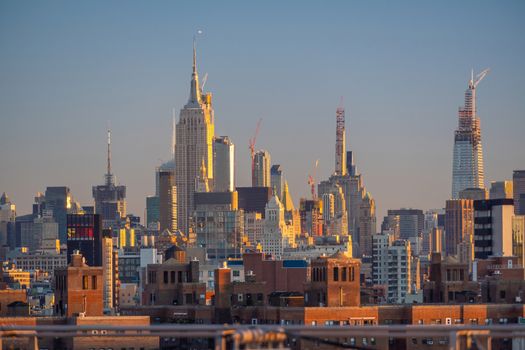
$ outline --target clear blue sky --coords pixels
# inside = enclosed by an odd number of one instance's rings
[[[257,147],[268,149],[274,162],[282,165],[295,201],[308,194],[307,174],[319,158],[318,180],[328,177],[334,168],[335,110],[342,95],[346,107],[347,139],[368,190],[374,195],[379,209],[378,223],[387,208],[415,207],[424,209],[442,207],[450,194],[453,135],[471,67],[478,71],[489,66],[493,70],[478,87],[478,110],[481,121],[487,180],[511,179],[513,169],[525,168],[525,1],[332,1],[255,1],[0,1],[0,9],[0,191],[6,191],[17,205],[19,214],[28,213],[35,193],[53,185],[67,185],[82,205],[91,205],[91,185],[102,183],[105,166],[105,128],[110,119],[113,131],[113,168],[119,182],[128,186],[128,210],[142,217],[146,195],[154,193],[154,167],[170,157],[171,109],[179,111],[188,98],[191,69],[191,40],[197,28],[204,31],[198,42],[198,64],[201,75],[210,73],[206,88],[214,93],[216,135],[230,135],[237,147],[237,185],[249,184],[248,138],[253,134],[258,117],[263,119]]]

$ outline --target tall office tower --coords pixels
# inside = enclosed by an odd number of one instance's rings
[[[514,170],[513,175],[513,188],[514,194],[513,194],[515,210],[515,215],[525,215],[525,170]]]
[[[174,177],[174,173],[173,169],[167,169],[159,168],[158,174],[159,178],[159,213],[160,233],[167,229],[173,233],[178,229],[178,217],[177,212],[178,208],[177,203],[178,198],[177,193],[178,188],[175,185],[176,181]],[[193,190],[195,187],[195,183],[192,188]]]
[[[187,104],[181,109],[179,119],[176,128],[175,161],[175,182],[177,190],[177,225],[184,233],[188,233],[189,223],[189,217],[194,209],[195,180],[199,173],[202,161],[204,160],[207,178],[213,183],[214,176],[213,153],[214,125],[214,112],[212,106],[212,93],[204,94],[199,83],[196,58],[196,49],[194,40],[193,49],[193,69],[190,87],[190,95]]]
[[[487,259],[490,255],[511,256],[513,253],[513,244],[512,219],[514,216],[514,210],[513,199],[491,199],[487,200],[478,200],[474,201],[474,257],[477,259]]]
[[[412,237],[420,236],[424,228],[424,224],[425,218],[423,211],[419,209],[413,209],[401,208],[403,209],[389,210],[387,212],[388,216],[399,216],[399,235],[401,239],[408,239]]]
[[[126,203],[125,199],[126,195],[126,187],[122,185],[115,185],[115,178],[111,171],[111,131],[107,130],[107,171],[105,175],[105,184],[103,185],[93,186],[92,192],[95,203],[95,213],[100,215],[102,219],[103,228],[117,227],[122,219],[126,217]]]
[[[254,173],[252,187],[271,187],[271,181],[270,170],[271,158],[269,152],[265,150],[261,150],[256,152],[254,156]]]
[[[456,255],[458,251],[458,245],[461,243],[471,243],[474,232],[474,201],[467,199],[446,200],[445,229],[445,251],[447,255]]]
[[[71,263],[71,256],[75,251],[79,251],[86,259],[86,263],[90,266],[102,266],[102,220],[100,214],[67,214],[67,254],[68,264]]]
[[[347,172],[346,163],[346,159],[345,128],[345,109],[341,106],[336,109],[336,135],[335,158],[335,174],[340,176],[344,176]]]
[[[214,169],[213,173],[214,175],[213,188],[214,192],[233,192],[235,188],[235,149],[234,145],[228,136],[222,136],[214,138],[213,149],[213,161]]]
[[[489,199],[498,199],[513,198],[513,182],[511,181],[492,181],[489,193]]]
[[[349,235],[351,235],[353,243],[357,245],[360,244],[359,239],[360,235],[359,230],[361,210],[361,204],[367,192],[364,186],[362,176],[356,172],[355,166],[353,163],[353,156],[352,152],[346,152],[345,131],[345,113],[343,107],[339,107],[336,112],[336,133],[335,156],[335,169],[334,173],[328,180],[322,181],[318,184],[318,195],[321,199],[323,194],[330,192],[334,185],[339,185],[342,189],[346,205],[347,218],[346,221]]]
[[[295,236],[293,230],[293,226],[286,223],[284,217],[284,208],[278,197],[274,194],[266,206],[264,224],[263,228],[262,243],[263,252],[271,255],[277,259],[281,259],[285,248],[295,248]]]
[[[346,154],[346,164],[347,174],[351,175],[349,176],[354,176],[356,175],[356,171],[354,163],[353,154],[353,152],[351,151],[347,151]]]
[[[160,219],[160,203],[159,196],[155,195],[157,196],[147,196],[146,199],[146,225],[149,229],[151,225],[155,225],[155,226],[159,225]]]
[[[371,197],[369,193],[367,192],[361,203],[360,209],[359,224],[359,238],[361,253],[361,255],[366,256],[372,256],[372,236],[376,233],[376,229],[375,200]]]
[[[334,184],[329,191],[322,194],[324,230],[324,235],[329,236],[348,236],[348,229],[347,216],[346,203],[342,187],[338,184]]]
[[[67,216],[68,212],[72,209],[72,200],[70,190],[68,187],[47,187],[45,193],[45,209],[53,211],[53,216],[55,220],[59,226],[59,239],[62,244],[66,243],[67,239]]]
[[[458,128],[455,132],[453,158],[452,191],[452,199],[457,199],[460,191],[469,188],[484,188],[484,175],[483,156],[481,138],[480,120],[477,115],[476,104],[476,88],[479,83],[487,74],[489,70],[485,70],[476,76],[472,75],[465,93],[465,103],[464,107],[459,109],[459,119]]]
[[[10,200],[5,191],[0,198],[0,247],[3,246],[8,245],[8,230],[14,225],[16,217],[16,206]]]
[[[270,173],[270,180],[271,186],[276,195],[278,196],[281,201],[283,201],[284,179],[284,178],[281,166],[278,164],[276,164],[271,166]]]

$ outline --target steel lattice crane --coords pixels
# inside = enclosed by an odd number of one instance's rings
[[[312,198],[312,200],[315,200],[317,198],[316,193],[315,186],[316,182],[315,179],[317,167],[318,167],[319,160],[318,158],[315,162],[315,165],[311,174],[308,175],[308,184],[310,187]]]

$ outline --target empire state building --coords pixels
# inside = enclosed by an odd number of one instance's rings
[[[176,128],[175,161],[175,181],[177,189],[178,228],[187,234],[189,226],[189,216],[194,208],[194,196],[197,178],[200,174],[202,164],[204,163],[205,174],[209,183],[213,185],[213,150],[214,128],[214,114],[212,106],[212,93],[203,93],[199,83],[196,60],[196,49],[194,40],[193,51],[193,68],[189,99],[186,105],[181,109],[179,119]]]

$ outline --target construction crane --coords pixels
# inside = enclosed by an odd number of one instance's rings
[[[477,74],[475,78],[474,77],[474,73],[472,69],[471,73],[471,86],[474,88],[478,87],[477,86],[489,72],[490,70],[490,68],[488,68]]]
[[[317,198],[315,188],[316,180],[315,182],[315,177],[317,166],[318,168],[319,159],[317,159],[315,163],[315,165],[312,172],[312,175],[309,174],[308,177],[308,185],[309,185],[311,190],[312,200],[314,200]]]
[[[251,170],[252,182],[252,186],[254,186],[255,182],[255,175],[254,170],[255,163],[254,165],[255,148],[256,140],[260,129],[261,121],[262,123],[262,118],[260,118],[257,123],[255,131],[253,136],[249,140],[249,147],[251,159]]]

